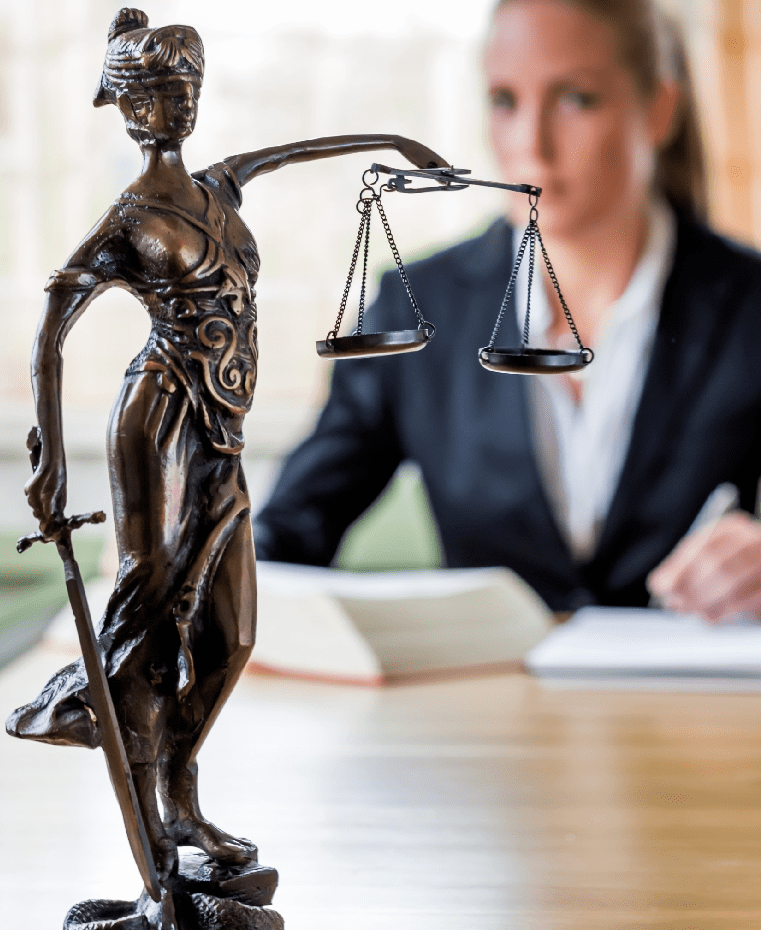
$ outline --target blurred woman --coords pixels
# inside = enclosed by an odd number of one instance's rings
[[[379,360],[341,362],[336,368],[330,398],[312,436],[287,459],[272,496],[254,523],[259,558],[329,565],[347,527],[373,502],[405,458],[419,462],[449,567],[505,565],[517,571],[558,611],[586,604],[639,605],[648,603],[648,584],[667,604],[718,619],[732,612],[761,610],[761,530],[752,518],[761,464],[761,382],[757,362],[761,348],[761,260],[706,229],[703,158],[683,46],[676,30],[649,0],[502,0],[494,13],[483,60],[489,95],[491,141],[505,181],[541,185],[539,226],[584,345],[594,347],[595,361],[582,374],[530,379],[494,375],[477,366],[475,352],[487,342],[523,230],[500,218],[482,235],[409,267],[408,276],[425,316],[437,325],[437,337],[424,353]],[[562,347],[570,336],[561,307],[548,282],[535,277],[532,344]],[[401,283],[391,273],[383,278],[373,313],[378,329],[407,328],[409,309]],[[737,486],[740,509],[682,541],[712,491],[725,482]],[[517,345],[528,285],[525,275],[503,332],[503,343]]]

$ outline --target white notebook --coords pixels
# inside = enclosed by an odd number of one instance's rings
[[[669,679],[670,686],[706,690],[761,690],[761,624],[741,620],[714,626],[696,617],[648,609],[603,608],[591,607],[579,611],[527,654],[525,664],[532,673],[545,679],[573,683],[579,680],[626,684],[651,682],[652,687],[662,688]]]

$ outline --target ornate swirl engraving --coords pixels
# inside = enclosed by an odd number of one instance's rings
[[[247,342],[251,360],[251,367],[246,371],[244,385],[245,393],[253,394],[256,382],[257,374],[258,352],[258,348],[256,336],[256,313],[254,312],[248,328],[247,337]]]
[[[236,328],[230,320],[217,314],[206,318],[197,326],[196,335],[203,349],[193,350],[189,353],[191,357],[201,362],[206,386],[214,400],[230,411],[245,415],[251,404],[254,382],[251,369],[246,358],[238,357],[238,334]],[[243,355],[248,356],[251,350],[253,335],[248,333]],[[223,396],[222,391],[230,392],[240,399],[237,403],[231,398]],[[215,354],[222,352],[221,358],[212,358],[212,353],[207,350],[213,350]],[[251,362],[255,368],[255,355],[251,356]]]

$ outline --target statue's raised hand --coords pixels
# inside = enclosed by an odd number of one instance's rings
[[[442,168],[451,167],[448,162],[432,150],[420,143],[414,140],[399,136],[395,138],[395,143],[398,150],[404,157],[418,168],[424,169],[429,168]]]

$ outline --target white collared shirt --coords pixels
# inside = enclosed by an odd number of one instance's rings
[[[659,317],[663,291],[672,265],[676,236],[676,219],[670,207],[660,199],[650,205],[646,247],[623,294],[611,305],[598,333],[594,361],[576,376],[583,380],[583,392],[578,405],[562,382],[550,375],[530,378],[529,393],[537,460],[544,487],[560,528],[574,557],[582,563],[593,556],[624,465]],[[530,346],[546,346],[551,317],[545,287],[551,286],[538,250],[532,289]],[[526,253],[516,283],[516,310],[520,332],[523,328],[528,288],[528,257]],[[515,230],[514,254],[518,248],[522,231]]]

